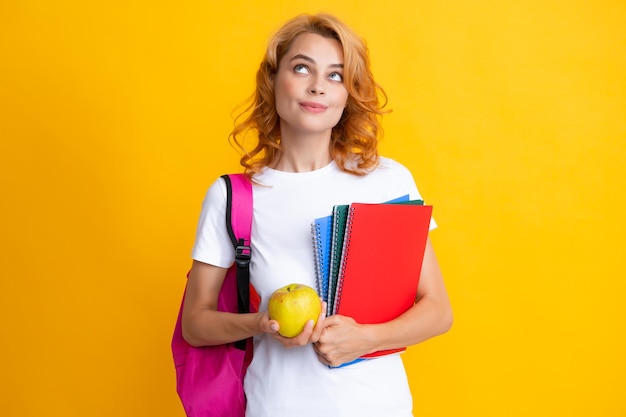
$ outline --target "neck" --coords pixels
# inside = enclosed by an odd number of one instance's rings
[[[277,159],[271,166],[274,169],[289,172],[307,172],[320,169],[328,165],[332,160],[330,153],[330,132],[327,133],[312,135],[285,136],[281,137],[281,143],[283,150]]]

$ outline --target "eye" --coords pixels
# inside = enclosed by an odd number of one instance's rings
[[[343,81],[343,76],[342,74],[337,72],[334,72],[329,75],[329,78],[334,81],[341,82]]]
[[[296,66],[295,64],[294,71],[295,73],[304,74],[309,74],[310,72],[309,68],[306,65],[302,64],[297,64]]]

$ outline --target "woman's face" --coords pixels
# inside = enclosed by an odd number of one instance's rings
[[[341,45],[337,40],[310,33],[305,33],[296,37],[287,53],[283,56],[274,80],[274,86],[277,112],[280,119],[281,135],[303,135],[326,133],[330,137],[331,130],[339,121],[346,105],[348,94],[343,83],[343,54]]]

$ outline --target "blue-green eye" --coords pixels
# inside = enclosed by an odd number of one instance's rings
[[[329,77],[331,80],[341,82],[343,81],[343,76],[342,74],[337,72],[334,72],[330,74]]]
[[[302,74],[306,74],[310,73],[310,72],[307,66],[302,64],[299,64],[294,67],[294,72]]]

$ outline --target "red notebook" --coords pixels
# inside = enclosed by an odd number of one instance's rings
[[[337,289],[337,298],[336,313],[354,318],[359,324],[374,324],[389,321],[399,316],[410,308],[415,302],[432,212],[432,206],[406,204],[373,204],[353,203],[350,207],[344,241],[344,245]],[[406,348],[374,352],[363,357],[374,357],[405,350]]]

